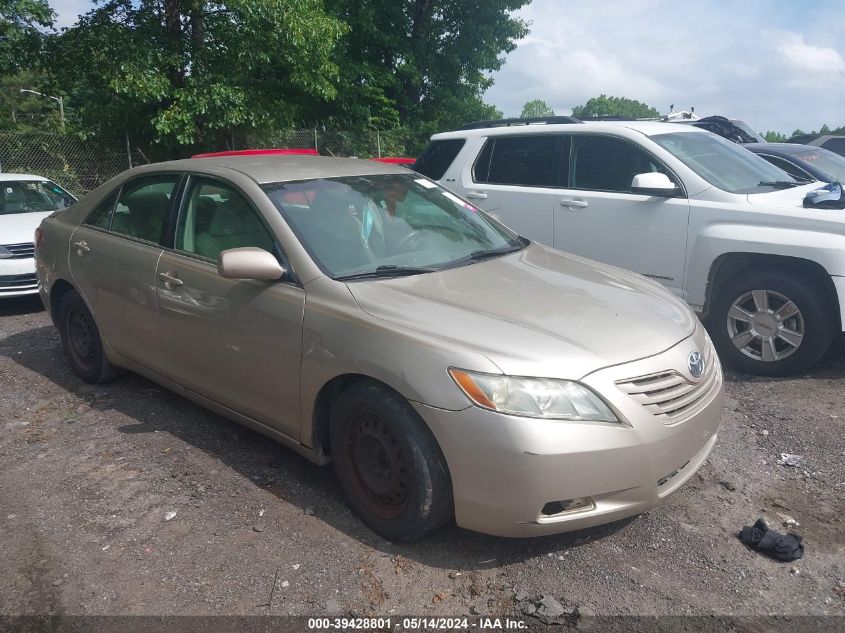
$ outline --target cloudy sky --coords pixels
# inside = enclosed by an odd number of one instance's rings
[[[665,112],[672,103],[680,110],[695,106],[697,114],[720,114],[744,120],[760,131],[775,130],[790,133],[796,128],[817,129],[825,122],[832,126],[845,125],[845,0],[599,0],[592,2],[569,2],[562,0],[534,0],[518,14],[531,23],[531,32],[508,57],[485,98],[508,115],[518,115],[525,101],[542,98],[560,114],[568,114],[572,107],[602,93],[639,99]],[[51,0],[61,26],[71,26],[78,14],[92,8],[90,0]]]

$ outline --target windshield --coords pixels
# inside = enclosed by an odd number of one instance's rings
[[[655,142],[668,151],[712,185],[727,192],[741,194],[764,193],[788,186],[796,186],[800,183],[784,171],[744,148],[714,134],[704,133],[682,132],[655,135],[651,137]]]
[[[413,274],[471,262],[486,256],[494,256],[523,248],[520,238],[486,216],[475,207],[430,181],[413,174],[359,176],[269,184],[262,187],[314,260],[330,276],[337,279],[368,273],[372,276],[385,276],[402,272]]]
[[[830,181],[845,184],[845,157],[822,148],[816,148],[805,153],[799,153],[793,154],[798,158],[808,163],[828,175]]]
[[[44,181],[20,180],[18,181],[0,181],[0,215],[7,215],[34,212],[53,211],[71,206],[76,201],[73,196],[53,182]]]

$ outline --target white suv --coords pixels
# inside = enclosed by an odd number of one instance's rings
[[[551,246],[638,272],[667,286],[713,324],[712,335],[723,358],[741,370],[778,376],[801,371],[815,364],[828,349],[836,332],[842,331],[845,302],[845,210],[802,207],[806,194],[822,184],[801,182],[738,145],[698,128],[655,122],[576,122],[477,127],[435,135],[414,169],[448,187],[526,237]]]

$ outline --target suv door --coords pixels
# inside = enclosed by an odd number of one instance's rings
[[[167,363],[164,375],[189,389],[299,440],[299,405],[302,334],[305,293],[292,274],[272,233],[245,195],[229,182],[191,175],[177,220],[173,251],[165,251],[159,262],[156,278],[162,355]],[[275,254],[289,272],[280,282],[228,279],[218,275],[217,261],[221,251],[240,247],[259,247]]]
[[[555,188],[560,179],[561,147],[566,138],[561,134],[496,135],[487,139],[475,162],[464,166],[461,175],[461,194],[479,207],[523,236],[550,245],[554,221]]]
[[[659,281],[682,298],[686,255],[687,231],[690,208],[686,197],[661,197],[632,193],[631,186],[634,175],[650,172],[662,172],[680,186],[680,180],[662,163],[643,148],[626,139],[609,134],[572,134],[569,152],[569,166],[565,188],[556,190],[554,233],[554,247],[634,271]]]
[[[161,245],[166,233],[170,211],[181,175],[166,174],[136,178],[127,182],[98,205],[72,235],[69,253],[69,266],[76,286],[88,304],[103,338],[114,351],[131,360],[155,370],[161,365],[156,328],[156,267],[163,250]]]

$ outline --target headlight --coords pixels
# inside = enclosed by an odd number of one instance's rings
[[[449,372],[452,378],[473,403],[483,408],[507,414],[550,419],[616,422],[620,421],[599,396],[588,388],[576,382],[564,380],[505,376],[464,371],[452,368]]]

